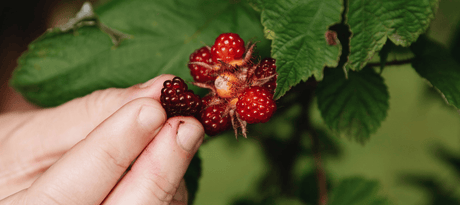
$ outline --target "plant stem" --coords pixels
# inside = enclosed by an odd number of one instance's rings
[[[310,116],[308,112],[309,106],[312,102],[315,90],[316,90],[317,82],[314,78],[310,78],[306,83],[307,88],[305,94],[309,97],[299,100],[305,105],[309,105],[303,107],[308,115],[303,115],[306,117],[301,121],[304,121],[304,125],[305,131],[309,134],[311,141],[312,150],[315,164],[315,170],[317,178],[318,195],[318,205],[327,205],[328,199],[328,194],[327,185],[326,174],[324,170],[321,155],[321,145],[319,137],[316,132],[316,131],[311,122],[310,118],[305,116]]]
[[[312,148],[314,159],[316,169],[317,181],[318,189],[319,193],[318,198],[318,205],[326,205],[328,200],[327,185],[326,176],[322,163],[320,149],[320,144],[319,139],[315,131],[311,129],[310,136],[312,143]]]
[[[98,16],[94,12],[94,10],[90,2],[85,2],[82,7],[81,10],[77,13],[75,17],[70,19],[67,23],[57,28],[62,32],[75,31],[77,28],[85,26],[97,26],[105,33],[110,37],[115,47],[117,47],[124,39],[128,39],[132,38],[132,36],[121,32],[107,26],[100,21]]]
[[[324,170],[322,161],[321,156],[321,145],[319,137],[316,132],[315,128],[313,126],[309,117],[309,106],[313,100],[315,89],[316,91],[317,82],[314,78],[310,78],[306,83],[307,89],[303,92],[306,97],[300,100],[303,104],[308,106],[302,106],[305,111],[304,118],[302,119],[305,130],[309,135],[312,143],[312,149],[315,165],[315,169],[317,178],[318,196],[318,205],[326,205],[328,200],[328,195],[326,175]]]
[[[385,66],[398,65],[402,65],[411,63],[413,59],[412,58],[408,59],[399,61],[397,60],[389,62],[386,63]],[[378,63],[368,63],[367,65],[371,67],[380,66],[380,62],[376,62]]]

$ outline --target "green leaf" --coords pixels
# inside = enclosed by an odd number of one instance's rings
[[[389,106],[389,96],[386,85],[384,83],[383,78],[370,68],[364,69],[361,71],[350,71],[348,74],[348,79],[346,79],[343,70],[337,69],[326,69],[323,81],[318,84],[317,91],[317,95],[318,105],[322,116],[326,124],[334,131],[341,135],[354,139],[362,144],[369,139],[371,134],[375,132],[380,126],[381,122],[385,119]]]
[[[433,205],[456,205],[460,204],[460,196],[458,195],[458,191],[454,191],[451,187],[458,187],[457,183],[453,182],[452,184],[447,184],[443,181],[432,175],[422,174],[404,174],[401,178],[403,183],[415,186],[419,189],[424,190],[424,195],[430,200],[424,203],[426,204]]]
[[[184,178],[186,185],[188,193],[188,203],[189,205],[193,204],[199,185],[199,180],[201,176],[202,166],[201,159],[198,151],[192,159],[188,168],[184,176]]]
[[[379,183],[376,181],[367,180],[359,177],[351,177],[341,181],[338,186],[333,189],[330,195],[329,201],[328,205],[386,205],[391,204],[388,199],[379,195]]]
[[[193,51],[205,45],[212,45],[219,34],[226,32],[236,32],[246,41],[252,40],[256,41],[261,55],[269,55],[269,41],[264,39],[262,27],[259,14],[255,11],[245,2],[236,3],[228,1],[195,0],[156,1],[144,0],[114,0],[95,10],[101,22],[110,27],[133,37],[120,42],[119,46],[114,47],[110,37],[95,26],[88,26],[80,28],[73,32],[64,33],[55,29],[48,32],[31,44],[28,51],[19,59],[19,65],[15,71],[10,84],[30,101],[41,106],[55,106],[77,97],[83,96],[95,90],[113,87],[126,87],[146,81],[160,74],[168,73],[183,77],[187,82],[192,80],[187,67],[189,56]]]
[[[438,90],[447,103],[458,109],[460,108],[460,64],[452,58],[451,54],[446,48],[439,44],[424,37],[415,43],[411,48],[416,56],[412,62],[413,67],[421,77],[425,78],[433,86]]]
[[[451,151],[446,148],[439,145],[438,145],[434,152],[436,153],[437,158],[441,159],[444,163],[448,165],[454,169],[457,176],[458,177],[460,177],[460,153],[456,152],[456,153]]]
[[[347,23],[350,27],[352,34],[350,42],[350,53],[349,60],[346,67],[352,70],[361,70],[366,64],[383,46],[388,38],[395,44],[407,47],[417,40],[418,36],[424,32],[428,27],[430,22],[433,18],[438,6],[438,0],[409,1],[405,0],[349,0],[347,16]]]
[[[266,37],[272,40],[272,57],[276,59],[278,76],[275,97],[277,99],[284,95],[291,87],[299,83],[301,80],[306,81],[310,76],[314,75],[318,80],[322,79],[324,66],[336,67],[338,63],[341,48],[339,43],[334,46],[327,43],[325,35],[330,25],[341,22],[342,0],[308,0],[304,1],[296,0],[262,0],[252,4],[258,4],[254,7],[261,9],[261,20],[265,31]]]
[[[384,72],[383,71],[382,67],[395,66],[407,64],[411,62],[411,61],[415,56],[411,50],[410,47],[407,47],[397,46],[389,40],[388,39],[386,43],[383,47],[382,50],[380,50],[378,55],[376,55],[370,60],[369,61],[367,65],[375,68],[380,67],[380,73]]]

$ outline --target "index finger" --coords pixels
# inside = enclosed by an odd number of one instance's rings
[[[161,128],[166,120],[166,115],[164,110],[161,106],[158,101],[147,98],[142,98],[133,101],[124,106],[101,124],[89,134],[87,138],[78,143],[38,179],[34,183],[27,192],[27,196],[31,196],[38,199],[45,204],[58,202],[58,204],[100,204],[115,185],[120,177],[130,164],[142,151],[158,132]]]

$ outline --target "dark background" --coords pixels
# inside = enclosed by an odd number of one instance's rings
[[[10,111],[26,110],[35,107],[28,103],[8,86],[8,81],[11,77],[11,73],[17,65],[17,58],[27,49],[27,45],[43,33],[49,28],[64,23],[77,12],[85,0],[38,0],[34,1],[14,0],[12,1],[3,1],[0,6],[0,37],[1,41],[0,48],[0,97],[0,113]],[[94,0],[91,2],[97,2]]]

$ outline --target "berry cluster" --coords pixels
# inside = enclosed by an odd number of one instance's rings
[[[246,137],[246,124],[261,123],[267,122],[271,117],[276,109],[276,105],[273,96],[276,86],[276,79],[277,75],[276,70],[275,59],[267,58],[255,63],[252,55],[255,44],[249,44],[245,47],[244,42],[238,34],[230,33],[224,33],[219,36],[212,47],[205,46],[198,49],[190,55],[190,60],[188,65],[194,80],[193,84],[199,87],[210,89],[210,93],[201,99],[201,103],[196,103],[196,95],[189,91],[183,81],[175,79],[171,82],[166,81],[163,88],[161,100],[163,105],[169,114],[168,108],[173,110],[171,116],[180,115],[181,110],[187,110],[186,115],[194,115],[200,120],[204,127],[207,134],[212,136],[233,127],[236,137],[240,128],[244,137]],[[177,100],[173,102],[173,94],[178,95]],[[182,86],[174,86],[176,81]],[[195,115],[197,109],[201,110]],[[190,106],[189,110],[184,108]]]

